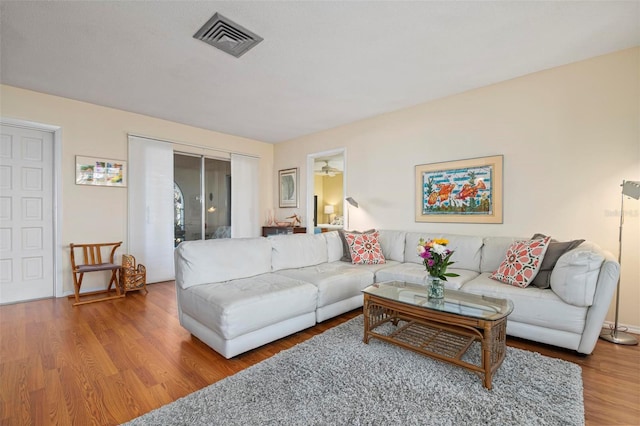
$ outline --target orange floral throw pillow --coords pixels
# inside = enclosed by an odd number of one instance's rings
[[[347,232],[344,233],[350,251],[352,263],[355,264],[382,264],[386,262],[379,243],[378,241],[379,233],[376,231],[369,234],[358,234]]]
[[[507,251],[505,260],[501,264],[498,269],[491,274],[490,278],[515,286],[523,288],[527,287],[533,280],[536,276],[539,270],[550,241],[550,237],[545,238],[514,242]]]

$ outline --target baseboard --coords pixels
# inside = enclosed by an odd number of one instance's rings
[[[626,331],[633,334],[637,334],[640,335],[640,326],[634,325],[621,324],[619,323],[617,328],[621,331]],[[614,323],[614,322],[609,321],[605,321],[603,327],[604,328],[609,328],[613,327]]]

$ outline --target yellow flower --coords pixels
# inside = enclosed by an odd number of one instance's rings
[[[442,245],[446,245],[450,242],[446,239],[442,238],[443,239],[435,239],[432,241],[436,244]]]

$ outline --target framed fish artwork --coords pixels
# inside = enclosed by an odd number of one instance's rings
[[[415,218],[416,222],[482,223],[502,223],[503,155],[493,156],[420,165],[415,166],[416,186],[416,207]]]

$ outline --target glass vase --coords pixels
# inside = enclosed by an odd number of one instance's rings
[[[437,277],[429,275],[428,278],[428,295],[429,299],[444,299],[444,281]]]

